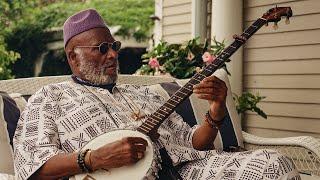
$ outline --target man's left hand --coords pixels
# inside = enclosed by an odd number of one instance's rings
[[[193,91],[197,96],[197,97],[201,99],[208,100],[208,101],[210,105],[210,110],[209,112],[212,119],[219,121],[225,116],[226,107],[226,103],[227,89],[226,85],[223,81],[218,78],[214,76],[210,76],[205,78],[201,81],[201,82],[193,87]]]

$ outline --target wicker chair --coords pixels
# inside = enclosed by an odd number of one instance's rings
[[[304,136],[283,138],[264,138],[255,136],[242,131],[244,139],[245,148],[249,150],[254,149],[268,148],[269,149],[275,149],[287,156],[293,160],[300,173],[306,175],[311,175],[305,178],[307,179],[312,178],[316,179],[320,178],[320,140],[313,137],[308,136]],[[19,93],[23,95],[30,95],[34,93],[43,86],[47,84],[55,83],[67,80],[70,80],[70,76],[53,76],[51,77],[45,77],[29,78],[8,80],[4,80],[0,81],[0,91],[4,91],[8,93]],[[174,80],[173,78],[169,77],[145,76],[119,75],[119,83],[126,83],[144,85],[148,85],[165,82],[170,82]]]

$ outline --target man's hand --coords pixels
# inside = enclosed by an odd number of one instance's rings
[[[193,93],[194,93],[199,97],[197,98],[208,100],[210,104],[210,110],[209,112],[212,119],[220,121],[225,115],[225,112],[226,108],[225,108],[227,92],[227,88],[225,83],[221,80],[218,78],[214,76],[210,76],[205,78],[201,81],[201,82],[193,87]]]
[[[208,100],[210,104],[209,112],[212,119],[216,121],[220,121],[225,116],[226,106],[227,87],[223,81],[214,76],[211,76],[204,79],[198,84],[194,86],[193,91],[200,99]],[[197,128],[193,135],[192,140],[193,147],[198,150],[209,150],[214,149],[213,143],[219,130],[213,128],[205,121],[201,126]]]
[[[144,157],[144,154],[146,150],[146,146],[148,145],[147,141],[142,138],[138,137],[127,137],[120,140],[116,141],[112,143],[104,145],[98,149],[91,152],[91,160],[92,164],[91,165],[92,170],[95,170],[105,168],[103,169],[115,168],[132,164],[136,163],[138,161]]]

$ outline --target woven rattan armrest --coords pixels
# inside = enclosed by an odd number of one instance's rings
[[[243,133],[245,148],[249,150],[260,149],[274,149],[290,158],[294,162],[300,173],[318,176],[320,177],[320,140],[310,136],[304,136],[281,138],[266,138],[260,137],[247,133],[243,131]]]

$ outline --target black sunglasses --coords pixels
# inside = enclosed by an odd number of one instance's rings
[[[103,42],[99,45],[97,46],[75,46],[75,48],[98,48],[100,53],[103,54],[107,53],[109,49],[110,48],[115,51],[118,52],[120,50],[121,46],[121,42],[119,41],[114,41],[113,43]]]

